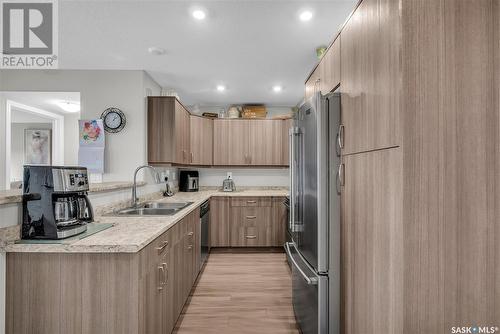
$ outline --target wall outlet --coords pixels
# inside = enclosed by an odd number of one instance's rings
[[[228,179],[232,179],[232,172],[227,172],[227,177]]]

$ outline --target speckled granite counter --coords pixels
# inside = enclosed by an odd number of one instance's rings
[[[59,244],[20,244],[10,243],[0,248],[1,251],[10,252],[31,252],[54,253],[66,252],[71,253],[131,253],[139,251],[195,209],[212,196],[259,196],[282,197],[287,195],[288,191],[284,189],[268,189],[264,190],[256,189],[244,190],[228,193],[216,190],[205,190],[197,192],[187,193],[176,193],[173,197],[160,199],[158,202],[176,202],[189,201],[194,203],[188,207],[171,216],[158,216],[140,217],[122,216],[118,217],[114,216],[102,216],[96,217],[96,222],[101,223],[113,223],[115,226],[83,239],[67,243]]]
[[[105,182],[92,184],[91,183],[89,192],[93,193],[94,192],[101,192],[117,190],[122,189],[132,188],[134,182]],[[17,203],[22,202],[22,189],[12,189],[10,190],[6,190],[0,191],[0,205],[4,204]],[[137,183],[138,186],[142,186],[147,183],[142,181]]]

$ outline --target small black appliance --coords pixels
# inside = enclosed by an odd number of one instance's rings
[[[84,232],[87,228],[86,224],[93,221],[93,210],[87,194],[89,190],[89,186],[87,169],[83,167],[45,166],[25,165],[23,176],[23,214],[22,239],[63,239]]]
[[[186,170],[181,170],[180,172],[179,185],[179,191],[184,192],[194,192],[199,190],[199,173],[198,171]]]

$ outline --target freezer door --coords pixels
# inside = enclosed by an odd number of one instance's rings
[[[328,109],[325,105],[326,100],[318,93],[309,100],[305,102],[299,110],[297,125],[297,130],[299,134],[296,144],[299,148],[296,152],[296,168],[298,176],[298,182],[296,186],[299,190],[298,203],[298,219],[300,223],[297,232],[296,244],[299,252],[316,272],[324,273],[328,271],[328,152]]]
[[[293,243],[287,243],[285,247],[292,264],[292,297],[295,316],[303,334],[317,334],[328,333],[328,276],[318,275],[315,273],[299,254]]]

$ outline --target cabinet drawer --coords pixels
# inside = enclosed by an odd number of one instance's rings
[[[268,207],[272,206],[272,197],[232,197],[231,200],[231,206],[234,207]]]
[[[271,215],[271,207],[234,207],[232,210],[231,242],[231,246],[235,247],[256,246],[267,246],[266,236]]]

